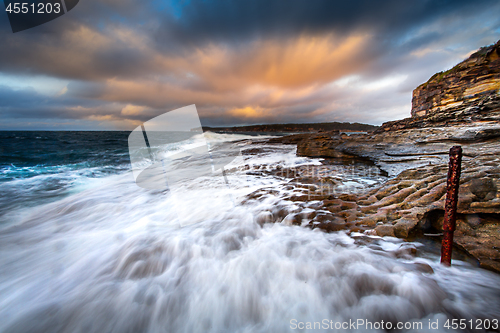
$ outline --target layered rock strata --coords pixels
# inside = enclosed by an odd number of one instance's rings
[[[448,71],[437,73],[425,83],[416,88],[413,92],[411,118],[384,123],[377,132],[415,128],[450,126],[455,126],[472,122],[493,121],[500,121],[500,40],[496,44],[482,48],[471,56]]]
[[[447,109],[461,107],[465,106],[488,95],[497,95],[500,88],[500,41],[493,45],[488,47],[484,47],[472,54],[469,58],[458,64],[448,71],[437,73],[433,76],[425,83],[416,88],[413,92],[411,117],[431,116],[441,113],[445,113]]]

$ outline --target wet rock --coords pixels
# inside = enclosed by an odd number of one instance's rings
[[[338,132],[327,132],[325,133],[313,134],[302,140],[297,143],[297,155],[300,156],[317,157],[340,158],[351,158],[350,154],[346,154],[342,151],[335,148],[344,141]]]
[[[300,201],[304,202],[315,201],[320,201],[329,199],[333,198],[333,195],[327,194],[317,194],[313,192],[314,193],[310,193],[304,194],[291,196],[288,200],[295,201]]]
[[[374,229],[377,235],[382,237],[385,236],[390,236],[395,237],[394,228],[394,226],[393,225],[389,225],[383,224],[378,226]]]
[[[328,207],[329,206],[339,206],[341,205],[343,201],[339,198],[334,198],[336,199],[327,199],[323,201],[324,205]]]
[[[267,139],[267,143],[271,143],[290,144],[296,144],[303,140],[308,138],[311,135],[308,133],[302,133],[304,134],[287,135],[287,136],[272,138],[268,140]]]
[[[379,222],[387,222],[387,214],[384,212],[378,212],[378,213],[370,215],[361,219],[361,220],[356,223],[358,225],[363,225],[373,227]]]
[[[475,196],[481,200],[485,199],[486,196],[491,192],[492,192],[496,193],[497,189],[495,184],[492,179],[488,178],[483,178],[481,179],[473,179],[470,183],[469,189]]]
[[[326,208],[326,209],[332,213],[338,213],[342,211],[342,209],[341,205],[331,205]]]
[[[416,245],[403,243],[397,250],[392,253],[397,257],[400,258],[410,259],[417,254],[417,250]]]
[[[309,220],[314,219],[317,213],[316,214],[316,210],[310,209],[304,209],[301,213],[302,218],[305,219]]]
[[[317,210],[322,209],[323,209],[324,205],[322,201],[312,201],[314,202],[309,202],[305,205],[309,208]]]
[[[289,210],[286,208],[288,207],[280,206],[276,206],[272,211],[273,218],[276,222],[278,220],[282,220],[289,214]]]
[[[356,221],[358,220],[359,212],[355,209],[351,209],[349,210],[343,210],[339,212],[338,216],[339,216],[345,219],[347,223],[348,222],[351,223]]]
[[[357,196],[354,194],[344,193],[340,195],[339,194],[339,199],[343,201],[356,202],[357,200]]]
[[[286,225],[296,225],[300,226],[302,222],[302,218],[301,214],[291,213],[293,214],[289,214],[284,218],[282,223]]]
[[[348,210],[355,209],[359,206],[354,202],[342,202],[341,206],[342,210]]]
[[[420,262],[417,262],[413,263],[413,265],[417,270],[423,273],[431,274],[435,273],[434,272],[433,268],[429,265],[425,263]]]
[[[331,221],[335,219],[333,215],[329,213],[323,211],[319,211],[316,215],[314,219],[314,221],[323,222]]]
[[[399,219],[394,226],[394,232],[397,238],[398,237],[403,238],[407,238],[412,230],[416,227],[419,221],[416,219],[404,218]]]
[[[314,229],[318,228],[327,232],[334,232],[344,230],[348,227],[350,226],[346,224],[346,223],[339,219],[334,220],[336,221],[315,222],[310,223],[308,226],[309,227],[313,229]]]
[[[499,212],[500,208],[500,200],[496,199],[486,202],[472,202],[470,205],[471,211],[481,212],[488,213],[495,213]]]
[[[274,221],[273,214],[270,212],[260,212],[255,218],[256,223],[262,226],[266,223],[273,223]]]
[[[479,226],[481,223],[481,219],[478,214],[468,214],[465,219],[466,223],[470,225],[470,226],[474,228],[475,227]]]

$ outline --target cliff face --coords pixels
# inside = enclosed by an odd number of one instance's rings
[[[413,92],[411,116],[413,117],[430,116],[444,111],[448,109],[464,105],[489,95],[498,94],[500,89],[500,40],[494,45],[482,48],[471,56],[448,71],[437,73],[434,75],[425,83],[416,88]]]
[[[415,89],[413,93],[411,117],[400,120],[387,122],[382,125],[375,133],[416,128],[459,126],[473,123],[500,122],[500,40],[495,45],[484,47],[448,71],[437,73],[426,82]]]

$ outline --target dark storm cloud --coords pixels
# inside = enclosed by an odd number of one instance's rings
[[[85,101],[74,98],[62,96],[47,96],[36,92],[33,88],[21,89],[13,89],[6,86],[0,85],[0,113],[5,117],[16,119],[24,119],[22,118],[37,119],[57,118],[66,119],[76,119],[83,118],[90,115],[86,114],[84,109],[79,110],[77,107],[73,112],[68,112],[68,108],[81,104]],[[97,101],[86,101],[87,107],[92,108],[98,107],[101,103]]]
[[[0,52],[0,72],[30,74],[47,74],[57,77],[90,80],[96,80],[116,76],[126,76],[131,77],[145,73],[149,73],[155,70],[155,63],[151,64],[149,55],[144,53],[130,45],[125,38],[113,38],[104,32],[110,29],[116,29],[124,25],[136,30],[139,34],[148,32],[137,28],[148,19],[154,18],[156,12],[151,9],[150,3],[146,2],[140,4],[135,1],[123,0],[117,1],[113,0],[91,1],[80,2],[74,11],[46,24],[15,34],[10,31],[7,15],[0,15],[0,39],[2,43],[2,52]]]
[[[444,15],[473,15],[487,7],[498,4],[496,0],[469,1],[465,0],[420,0],[415,1],[385,0],[380,1],[366,0],[337,1],[327,0],[310,1],[306,0],[261,0],[243,1],[221,0],[193,0],[185,3],[180,9],[182,14],[176,19],[170,15],[165,18],[163,28],[159,32],[187,43],[198,44],[199,42],[217,40],[239,42],[248,38],[273,35],[282,36],[291,36],[302,33],[316,34],[331,31],[346,33],[354,29],[367,29],[379,32],[381,41],[387,38],[405,34],[410,30]],[[425,41],[415,40],[414,47]],[[390,39],[389,43],[398,42]]]
[[[76,119],[82,115],[68,114],[65,107],[72,105],[74,101],[70,101],[62,99],[52,98],[39,94],[32,88],[16,90],[6,86],[0,86],[0,112],[3,117],[16,119],[29,118],[39,119],[54,118],[72,118]]]
[[[461,15],[470,16],[490,5],[497,4],[495,0],[469,1],[405,1],[395,0],[375,1],[369,0],[339,1],[321,0],[317,1],[291,0],[213,1],[191,1],[158,9],[158,2],[146,2],[105,0],[81,2],[76,10],[52,22],[19,34],[10,33],[5,15],[0,18],[0,37],[4,51],[0,53],[0,71],[49,74],[60,77],[90,80],[97,80],[112,77],[136,77],[154,73],[162,65],[151,59],[151,52],[176,55],[192,51],[190,47],[200,47],[203,43],[216,42],[229,43],[230,47],[236,48],[254,38],[290,38],[300,33],[317,34],[332,31],[339,35],[346,34],[354,30],[366,30],[374,34],[374,41],[365,53],[373,57],[379,56],[395,45],[402,43],[401,39],[413,29],[442,15]],[[146,51],[128,43],[126,39],[98,36],[105,29],[118,29],[124,25],[140,35],[152,37]],[[435,33],[422,36],[405,44],[403,51],[414,49],[438,37]],[[181,12],[178,18],[173,15],[173,9]],[[94,42],[98,47],[91,47]]]

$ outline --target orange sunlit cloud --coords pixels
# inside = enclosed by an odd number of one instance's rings
[[[323,88],[323,84],[333,81],[347,74],[361,70],[369,62],[361,60],[367,57],[365,50],[370,42],[369,34],[357,34],[344,39],[329,34],[322,36],[303,36],[299,38],[282,41],[268,40],[257,40],[235,49],[220,45],[210,44],[204,49],[199,49],[186,56],[163,56],[149,49],[160,66],[157,75],[145,76],[140,79],[114,78],[105,81],[98,97],[104,101],[125,103],[125,107],[121,111],[121,115],[138,115],[145,109],[132,109],[132,105],[142,105],[159,109],[190,104],[197,104],[203,117],[204,106],[215,105],[219,106],[218,116],[227,115],[242,119],[256,119],[269,117],[269,110],[290,106],[300,106],[302,102],[315,97],[316,102],[330,98]]]

